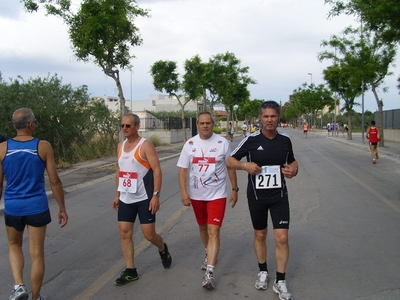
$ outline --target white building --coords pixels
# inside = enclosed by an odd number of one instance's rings
[[[150,100],[125,100],[125,106],[132,111],[138,112],[139,111],[180,111],[181,107],[175,97],[169,97],[168,95],[154,94],[150,94]],[[97,100],[103,99],[107,107],[111,110],[115,112],[120,108],[119,98],[110,96],[103,96],[99,97],[92,97]],[[185,111],[198,111],[198,106],[202,104],[200,102],[198,105],[197,101],[189,101],[185,106]],[[184,102],[183,96],[180,102]]]

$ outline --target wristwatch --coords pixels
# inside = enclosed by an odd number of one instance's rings
[[[239,189],[237,186],[236,188],[232,188],[232,191],[237,191],[238,193]]]
[[[160,191],[155,191],[153,194],[153,195],[158,196],[160,196]]]

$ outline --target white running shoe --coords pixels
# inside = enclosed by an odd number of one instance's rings
[[[214,284],[214,280],[213,273],[211,272],[206,272],[204,276],[204,278],[202,282],[202,287],[210,290],[215,288]]]
[[[268,287],[268,272],[264,271],[260,271],[257,276],[259,276],[258,277],[255,284],[255,288],[259,290],[266,290]]]
[[[274,282],[273,287],[273,291],[279,295],[279,299],[282,300],[293,300],[292,296],[288,291],[285,280],[281,280],[277,282]]]
[[[10,294],[9,300],[27,300],[29,299],[29,295],[27,291],[26,286],[23,284],[21,284],[16,287],[18,288],[14,288],[11,295]]]

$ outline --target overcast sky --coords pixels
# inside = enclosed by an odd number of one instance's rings
[[[158,60],[172,60],[177,62],[181,71],[184,61],[198,54],[205,62],[214,55],[228,51],[234,53],[241,61],[242,66],[249,66],[249,73],[258,83],[249,87],[252,99],[265,99],[286,102],[293,91],[305,82],[319,84],[324,83],[322,72],[330,63],[326,62],[320,63],[317,59],[318,53],[324,50],[320,45],[322,40],[327,40],[334,34],[339,34],[347,26],[354,22],[352,17],[339,17],[327,20],[329,6],[325,5],[323,0],[160,0],[137,0],[139,6],[150,10],[151,17],[137,19],[135,23],[140,30],[144,45],[131,49],[134,54],[132,80],[130,71],[120,72],[125,99],[143,100],[148,99],[150,94],[159,93],[154,90],[149,72],[151,65]],[[57,75],[63,79],[64,84],[71,83],[74,88],[87,84],[91,96],[117,96],[117,90],[114,81],[103,74],[101,69],[92,63],[85,63],[77,61],[71,49],[66,26],[59,18],[44,15],[44,11],[30,14],[25,12],[19,0],[0,1],[0,26],[1,30],[0,55],[0,70],[5,80],[16,79],[18,75],[25,79]],[[400,108],[400,98],[396,80],[400,73],[397,68],[391,67],[394,75],[386,78],[385,85],[390,88],[388,93],[378,93],[384,102],[384,109],[393,109]],[[365,110],[377,111],[377,104],[371,92],[367,91],[365,95]],[[74,0],[77,9],[79,1]],[[400,61],[398,54],[396,63]],[[355,110],[361,111],[361,106]]]

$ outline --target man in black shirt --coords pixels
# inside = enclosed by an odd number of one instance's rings
[[[237,170],[244,170],[248,172],[247,199],[254,231],[254,247],[260,271],[258,275],[255,287],[260,290],[266,290],[268,286],[267,251],[266,239],[267,233],[268,210],[270,214],[274,230],[274,236],[276,244],[276,252],[275,252],[277,267],[276,279],[273,285],[273,289],[279,296],[280,300],[291,300],[292,296],[287,289],[285,275],[289,254],[288,233],[290,217],[288,196],[285,178],[291,178],[297,175],[298,165],[295,159],[290,138],[286,135],[277,131],[280,115],[280,106],[274,101],[264,101],[260,108],[260,120],[261,126],[260,130],[243,139],[227,160],[227,166]],[[246,156],[247,162],[239,161]]]

